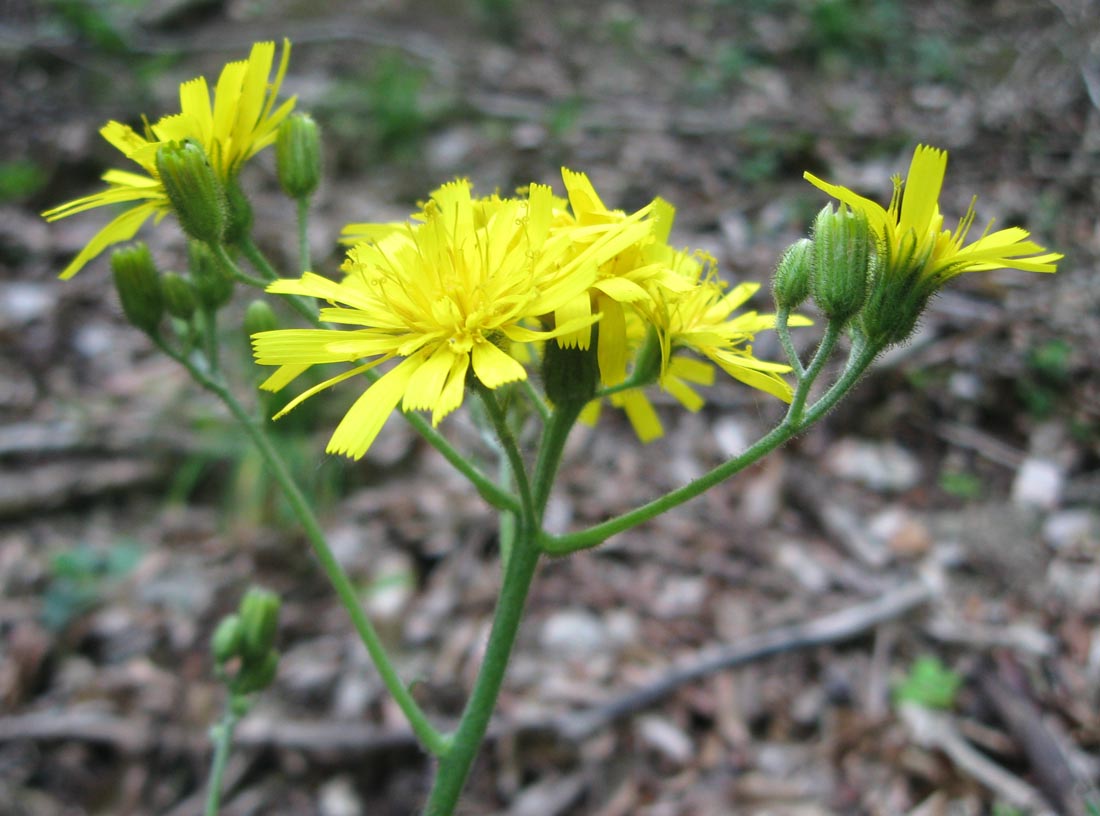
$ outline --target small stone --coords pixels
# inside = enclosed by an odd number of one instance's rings
[[[340,776],[327,781],[320,787],[318,801],[319,810],[322,816],[362,816],[364,812],[363,804],[350,778],[346,776]]]
[[[916,458],[905,449],[893,442],[876,442],[851,438],[846,438],[837,442],[830,448],[826,457],[826,465],[829,471],[843,479],[859,483],[878,492],[902,492],[915,486],[921,478],[921,467]]]
[[[706,597],[707,585],[705,578],[698,576],[671,576],[664,581],[653,603],[653,613],[662,618],[688,617],[700,615]]]
[[[564,609],[551,614],[543,623],[540,635],[540,645],[547,651],[562,656],[578,656],[593,655],[605,649],[609,641],[609,634],[605,625],[599,617],[586,609]]]
[[[1100,518],[1088,509],[1071,509],[1052,514],[1044,523],[1042,529],[1043,540],[1053,549],[1058,550],[1074,549],[1079,550],[1095,550],[1100,542]]]
[[[10,281],[5,283],[5,296],[0,302],[0,326],[20,327],[55,310],[57,302],[57,291],[56,287],[30,282]]]
[[[535,150],[539,148],[545,143],[547,136],[547,129],[541,124],[534,122],[524,122],[519,124],[513,129],[512,136],[513,145],[519,150]]]
[[[743,422],[730,418],[724,418],[715,423],[713,434],[719,450],[724,459],[738,455],[748,447],[749,437]]]
[[[784,541],[775,550],[775,561],[777,565],[791,573],[795,578],[807,591],[817,594],[825,591],[830,586],[830,576],[826,569],[816,560],[808,556],[803,545],[789,541]]]
[[[871,534],[884,543],[894,555],[903,558],[919,558],[928,552],[932,544],[932,537],[926,526],[919,521],[909,512],[901,507],[890,507],[872,517],[868,524]]]
[[[637,730],[642,742],[671,762],[682,765],[690,761],[694,751],[693,744],[688,735],[680,728],[665,718],[654,716],[648,716],[638,719]]]
[[[1064,484],[1064,474],[1057,464],[1049,460],[1029,456],[1022,464],[1017,472],[1012,489],[1012,500],[1018,506],[1052,509],[1059,504]]]

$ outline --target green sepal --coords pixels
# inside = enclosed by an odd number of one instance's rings
[[[227,222],[227,207],[225,191],[201,146],[193,140],[165,143],[158,150],[156,156],[157,172],[182,229],[191,238],[211,244],[219,244],[223,240]]]

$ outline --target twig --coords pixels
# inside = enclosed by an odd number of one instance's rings
[[[849,607],[813,620],[788,625],[748,637],[733,645],[713,651],[704,652],[690,665],[675,669],[647,685],[588,710],[576,713],[550,724],[552,729],[567,739],[579,741],[617,720],[652,705],[684,685],[718,671],[743,665],[776,654],[844,641],[861,634],[884,622],[897,618],[926,603],[933,594],[923,581],[914,581],[899,586],[876,599]]]
[[[1083,796],[1074,793],[1082,794],[1088,791],[1088,780],[1079,775],[1069,761],[1069,752],[1059,741],[1056,735],[1047,725],[1037,707],[1022,693],[1015,690],[999,676],[993,668],[987,667],[978,674],[979,686],[1013,736],[1014,741],[1025,753],[1040,787],[1068,816],[1087,816]]]
[[[948,715],[908,702],[902,704],[899,710],[902,718],[909,728],[915,741],[924,747],[942,751],[962,771],[996,794],[1008,804],[1039,816],[1053,816],[1054,812],[1039,792],[1029,784],[1010,773],[970,745],[956,728]]]

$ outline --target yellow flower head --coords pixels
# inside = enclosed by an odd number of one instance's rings
[[[1027,231],[1017,226],[990,232],[991,223],[977,240],[964,246],[975,216],[974,200],[954,231],[944,229],[938,201],[945,173],[947,152],[920,144],[915,150],[906,178],[894,177],[894,192],[887,209],[847,188],[825,182],[808,172],[803,175],[810,183],[864,215],[877,238],[877,266],[863,320],[886,342],[898,342],[908,335],[929,297],[947,281],[963,272],[1010,268],[1036,272],[1054,272],[1061,254],[1049,252],[1031,240]]]
[[[594,314],[544,328],[541,319],[589,288],[600,264],[646,234],[647,228],[635,221],[607,231],[580,254],[565,256],[573,248],[568,235],[550,235],[553,197],[549,187],[531,184],[526,198],[473,200],[469,181],[457,181],[438,189],[420,214],[423,223],[410,223],[399,229],[381,229],[377,241],[353,246],[343,267],[347,277],[339,284],[313,274],[272,284],[268,291],[318,297],[337,305],[321,311],[323,321],[360,327],[352,331],[314,329],[262,332],[253,337],[257,363],[282,366],[262,387],[277,391],[315,363],[368,361],[305,392],[285,407],[281,415],[315,392],[396,357],[400,362],[371,384],[344,417],[329,442],[328,451],[360,458],[373,442],[388,415],[400,404],[403,410],[431,410],[434,424],[461,405],[469,372],[490,390],[527,377],[525,368],[509,351],[513,344],[539,341],[571,332],[598,319]]]
[[[705,403],[695,386],[713,386],[716,365],[736,380],[788,402],[791,398],[791,389],[781,375],[789,372],[790,366],[754,358],[751,343],[757,332],[774,328],[776,316],[749,311],[733,314],[760,288],[758,284],[743,283],[730,289],[716,274],[713,258],[705,253],[667,250],[662,263],[677,282],[666,287],[667,277],[650,287],[651,298],[640,311],[642,320],[628,320],[628,349],[638,350],[634,368],[653,366],[659,386],[690,411],[698,411]],[[647,442],[664,435],[661,421],[641,386],[610,394],[610,404],[623,409],[640,440]],[[598,400],[589,405],[581,419],[591,423],[598,417]],[[788,321],[791,326],[810,325],[809,319],[793,314]]]
[[[657,332],[661,353],[660,384],[690,409],[697,410],[703,403],[686,382],[704,383],[703,374],[693,367],[694,375],[689,377],[677,373],[684,365],[676,366],[674,352],[679,349],[691,350],[715,364],[730,376],[752,387],[787,401],[791,400],[791,388],[780,375],[789,372],[789,366],[757,359],[753,355],[751,343],[756,333],[774,328],[776,316],[749,311],[734,315],[759,289],[758,283],[742,283],[731,288],[717,276],[712,257],[704,253],[689,254],[681,251],[674,255],[673,267],[692,287],[686,291],[666,294],[657,298],[650,319]],[[791,326],[810,325],[805,318],[795,315],[788,320]]]
[[[255,43],[247,60],[226,64],[216,85],[213,106],[205,78],[200,77],[183,83],[180,88],[181,112],[161,118],[156,124],[146,126],[144,135],[116,121],[109,122],[99,132],[114,147],[139,166],[144,173],[110,169],[103,176],[108,188],[43,212],[44,218],[52,221],[105,205],[124,204],[132,205],[101,229],[59,276],[64,279],[70,278],[107,247],[131,239],[151,216],[158,222],[172,210],[155,167],[156,152],[164,142],[192,140],[201,145],[221,181],[231,182],[244,162],[275,141],[279,124],[292,110],[296,99],[290,98],[276,109],[275,102],[289,61],[290,45],[285,39],[275,79],[268,82],[274,61],[275,43]]]
[[[561,168],[571,211],[559,210],[555,223],[555,230],[569,233],[578,252],[618,225],[644,217],[650,234],[605,261],[597,271],[597,277],[589,290],[563,305],[556,315],[560,322],[596,313],[601,315],[597,345],[597,354],[601,380],[604,385],[615,385],[625,379],[628,365],[627,320],[631,311],[651,302],[650,287],[670,276],[666,264],[658,262],[659,249],[665,246],[675,213],[671,204],[659,198],[632,215],[606,207],[586,174]],[[562,345],[588,348],[591,341],[590,329],[586,327],[561,339]]]

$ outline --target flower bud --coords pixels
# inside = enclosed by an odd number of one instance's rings
[[[252,664],[245,664],[233,684],[233,693],[240,695],[249,694],[260,691],[270,685],[276,677],[280,655],[277,650],[269,650],[260,661]]]
[[[211,651],[216,662],[220,664],[230,660],[239,654],[243,636],[241,621],[238,615],[231,615],[224,618],[216,628],[211,638]]]
[[[164,300],[159,275],[148,247],[142,242],[115,251],[110,258],[114,280],[124,315],[133,325],[150,334],[155,332],[164,313]]]
[[[192,283],[184,276],[174,272],[166,272],[161,279],[165,309],[172,316],[186,321],[190,320],[198,304],[197,296]]]
[[[813,234],[812,288],[815,301],[824,314],[832,321],[845,323],[861,310],[867,296],[869,264],[872,252],[872,234],[864,213],[850,211],[844,204],[834,213],[831,205],[826,205],[815,219]]]
[[[594,397],[599,380],[599,371],[597,355],[597,339],[595,330],[592,341],[586,350],[578,347],[564,348],[559,345],[557,340],[551,340],[546,343],[544,349],[542,371],[546,397],[555,405],[586,404]]]
[[[231,299],[233,291],[233,279],[221,261],[207,245],[197,241],[191,241],[188,246],[189,266],[194,290],[201,305],[209,309],[217,309],[224,305]]]
[[[225,185],[225,189],[227,208],[227,219],[224,236],[224,241],[228,244],[238,244],[250,235],[253,223],[253,212],[251,204],[235,178]]]
[[[194,239],[213,244],[221,243],[225,232],[227,219],[225,191],[201,146],[192,140],[186,140],[181,143],[174,142],[165,144],[158,149],[156,156],[156,169],[174,211],[184,232]]]
[[[279,182],[288,196],[297,199],[308,197],[315,191],[321,177],[321,163],[319,129],[315,121],[308,114],[296,113],[286,118],[278,129],[276,143],[276,165]]]
[[[279,328],[279,323],[273,311],[267,301],[258,299],[252,301],[247,307],[244,318],[244,328],[246,336],[249,337],[262,332],[275,330]]]
[[[779,262],[773,278],[773,295],[777,308],[795,309],[809,296],[813,257],[813,241],[803,238],[788,247]]]
[[[263,659],[273,647],[278,625],[278,616],[281,603],[279,597],[271,591],[253,587],[246,594],[240,604],[239,612],[243,631],[241,647],[241,654],[247,662],[254,663]]]

